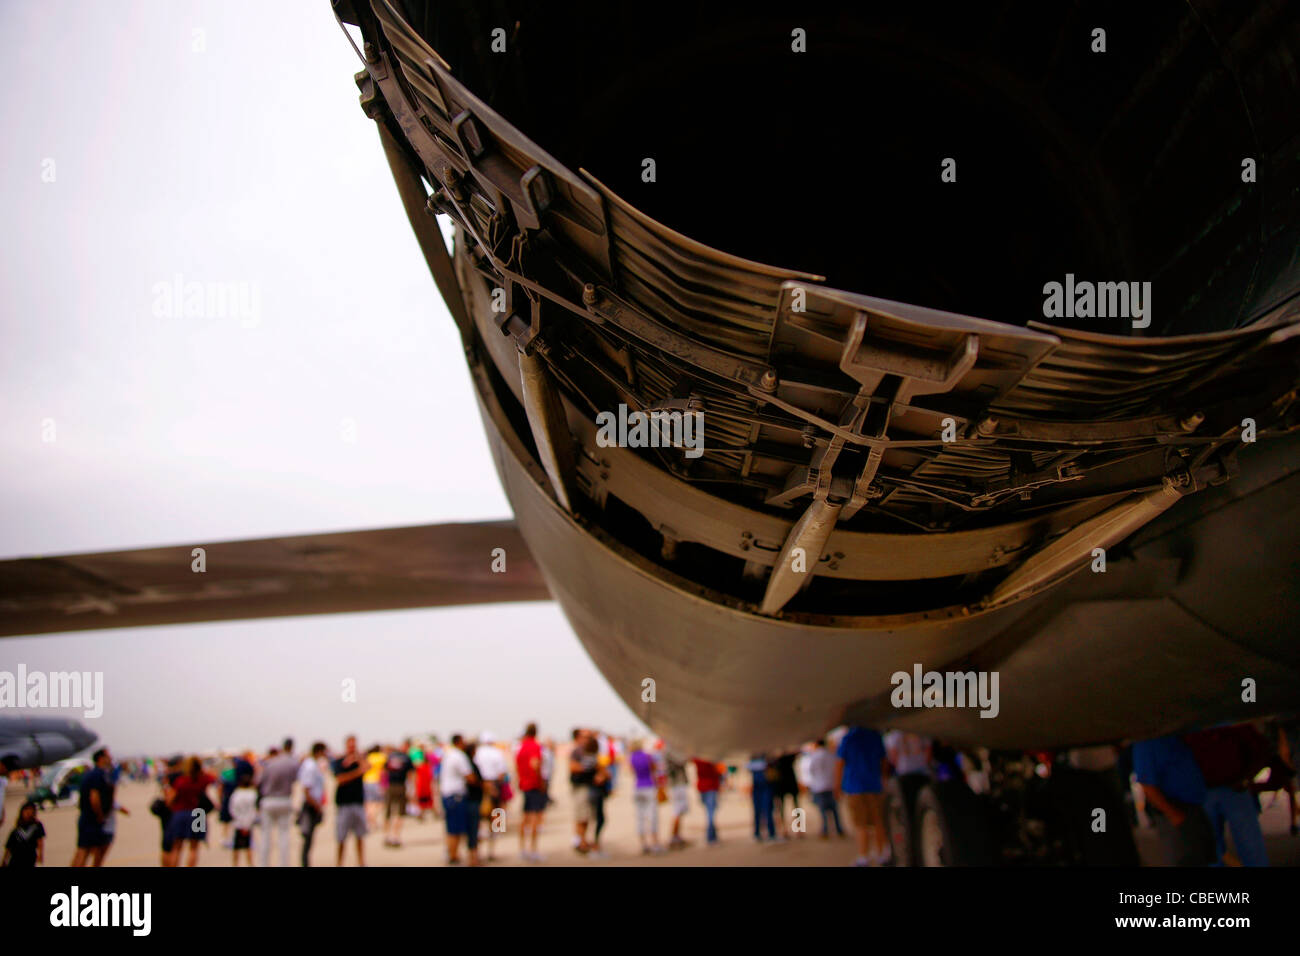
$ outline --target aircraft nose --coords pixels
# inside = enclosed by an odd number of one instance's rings
[[[73,731],[73,740],[77,745],[78,749],[90,748],[98,739],[98,735],[82,726],[78,726]]]

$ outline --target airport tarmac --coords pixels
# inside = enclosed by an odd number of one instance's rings
[[[579,856],[570,846],[572,812],[565,784],[552,793],[557,798],[548,811],[539,845],[546,865],[623,866],[841,866],[851,864],[855,853],[852,838],[820,840],[820,816],[805,796],[800,800],[808,810],[808,835],[780,843],[755,843],[752,836],[752,812],[748,794],[736,788],[722,793],[718,809],[719,846],[707,847],[703,840],[705,813],[694,790],[682,831],[690,846],[656,856],[642,856],[636,835],[631,790],[625,778],[606,804],[607,824],[603,839],[606,860]],[[148,807],[159,791],[152,783],[128,782],[118,788],[118,802],[130,812],[119,814],[116,839],[105,863],[109,866],[153,866],[159,864],[160,826]],[[400,850],[383,846],[383,833],[376,827],[364,841],[368,866],[431,866],[445,863],[444,825],[427,815],[423,821],[409,817],[404,823]],[[1300,866],[1300,838],[1287,834],[1286,800],[1264,795],[1262,822],[1271,862],[1278,866]],[[47,832],[45,855],[47,865],[67,865],[75,850],[77,808],[74,800],[56,809],[47,809],[40,815]],[[497,865],[527,865],[519,857],[518,833],[520,800],[516,796],[509,809],[505,834],[497,836]],[[334,865],[336,850],[331,803],[324,824],[317,829],[311,859],[313,867]],[[200,855],[200,866],[231,866],[231,851],[221,848],[221,831],[218,823]],[[6,817],[3,829],[7,838],[24,797],[23,783],[11,783],[5,801]],[[1139,828],[1138,843],[1144,865],[1155,865],[1160,850],[1153,830]],[[291,863],[297,863],[302,837],[291,831]],[[670,820],[666,804],[660,814],[661,838],[666,837]],[[355,846],[349,845],[345,864],[355,866]],[[486,840],[480,845],[486,857]]]

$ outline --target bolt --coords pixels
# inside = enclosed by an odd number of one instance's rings
[[[776,388],[778,380],[777,376],[774,370],[769,369],[763,372],[760,382],[760,387],[768,391],[772,391]]]
[[[586,283],[583,288],[582,299],[583,303],[588,306],[593,306],[598,302],[600,297],[595,285],[591,283]]]
[[[1189,433],[1195,431],[1203,422],[1205,418],[1204,414],[1200,412],[1195,412],[1182,419],[1179,424],[1182,430]]]
[[[379,62],[379,57],[378,50],[372,42],[366,42],[363,47],[363,51],[366,62],[373,64]]]
[[[995,431],[999,423],[997,418],[990,416],[982,420],[979,424],[977,430],[980,435],[990,435]]]

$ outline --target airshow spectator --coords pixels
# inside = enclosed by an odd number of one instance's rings
[[[771,763],[775,770],[775,779],[771,778],[774,815],[784,840],[784,834],[791,832],[791,823],[794,817],[794,811],[800,809],[799,798],[800,787],[796,770],[796,764],[800,756],[797,751],[781,754]],[[787,815],[785,807],[787,796],[791,803],[791,813]],[[806,834],[806,828],[796,831],[801,838]]]
[[[323,818],[325,799],[325,780],[321,765],[326,753],[326,745],[322,742],[317,742],[312,745],[310,755],[302,761],[297,774],[297,782],[303,787],[303,803],[298,815],[298,825],[303,838],[301,857],[301,867],[310,867],[310,852],[315,831]]]
[[[234,827],[234,835],[232,845],[232,865],[238,866],[241,852],[245,854],[247,865],[253,866],[252,845],[252,832],[258,816],[258,792],[249,778],[243,778],[239,783],[229,799],[229,811]],[[264,828],[264,839],[269,839],[269,835]],[[265,866],[265,853],[263,853],[263,866]]]
[[[756,753],[751,756],[748,767],[751,773],[751,789],[754,838],[755,842],[762,842],[762,831],[765,826],[770,840],[776,840],[773,802],[774,798],[773,787],[778,771],[769,761],[765,754]]]
[[[841,740],[837,754],[838,759],[836,796],[842,792],[846,798],[850,816],[856,831],[858,854],[854,866],[883,865],[889,861],[891,853],[885,834],[883,815],[883,778],[887,764],[885,748],[880,734],[871,728],[851,727]]]
[[[411,742],[408,738],[400,748],[393,748],[387,753],[385,769],[387,783],[385,794],[385,846],[400,848],[402,844],[400,840],[402,823],[407,811],[408,796],[407,791],[407,782],[413,764],[409,753],[411,747]]]
[[[1270,748],[1267,739],[1248,723],[1235,726],[1217,727],[1188,734],[1184,738],[1205,780],[1206,794],[1202,804],[1215,840],[1217,861],[1222,861],[1226,850],[1224,826],[1231,830],[1233,847],[1243,866],[1268,866],[1268,859],[1259,818],[1259,808],[1249,786],[1253,778],[1268,762]]]
[[[596,757],[587,750],[588,732],[581,728],[576,728],[573,733],[569,764],[575,832],[573,846],[577,852],[584,854],[590,851],[591,846],[586,839],[593,809],[590,793],[597,767]]]
[[[385,794],[383,786],[384,769],[387,762],[387,753],[376,743],[365,754],[365,771],[363,775],[363,791],[368,828],[372,829],[379,824],[379,813],[385,802]]]
[[[364,783],[363,779],[369,768],[368,762],[358,750],[356,736],[349,736],[345,742],[345,753],[334,762],[333,770],[336,786],[335,808],[336,818],[336,835],[338,844],[336,866],[342,866],[347,838],[350,834],[354,838],[357,851],[358,865],[364,866],[364,839],[368,830]]]
[[[92,758],[93,768],[82,777],[80,789],[77,848],[70,866],[79,867],[89,864],[96,867],[102,866],[113,837],[112,831],[105,829],[105,824],[114,805],[115,789],[110,774],[112,766],[111,756],[105,747],[94,752]]]
[[[1206,796],[1205,780],[1191,749],[1179,736],[1172,735],[1134,743],[1133,752],[1135,775],[1144,793],[1148,815],[1152,818],[1159,835],[1166,864],[1174,866],[1206,866],[1216,862],[1214,835],[1203,806]]]
[[[292,753],[293,739],[285,738],[281,751],[270,757],[262,764],[258,788],[260,795],[259,806],[262,837],[258,846],[259,866],[266,867],[270,865],[270,853],[273,831],[277,839],[279,865],[286,868],[289,864],[289,836],[293,813],[293,787],[298,775],[300,762]]]
[[[605,856],[600,845],[601,835],[606,823],[605,804],[613,785],[613,759],[604,751],[596,735],[588,735],[583,748],[587,755],[595,764],[591,783],[587,791],[589,800],[591,804],[594,827],[590,850],[592,857],[603,860]]]
[[[164,866],[178,867],[183,849],[188,845],[189,851],[186,866],[197,866],[200,844],[206,843],[207,815],[214,807],[206,788],[216,782],[214,777],[203,770],[202,762],[198,756],[192,756],[188,761],[184,772],[172,778],[172,783],[165,796],[172,814],[167,828],[171,846]]]
[[[421,759],[416,762],[414,770],[415,782],[415,796],[418,813],[417,819],[423,820],[425,813],[434,810],[434,800],[435,771],[431,753],[423,753]],[[438,814],[434,814],[436,820]]]
[[[38,818],[36,804],[28,799],[20,808],[17,821],[6,842],[1,866],[16,868],[33,868],[39,864],[44,865],[44,850],[45,830]]]
[[[807,786],[812,795],[814,804],[820,811],[822,819],[821,839],[829,839],[830,823],[833,821],[837,836],[843,837],[844,833],[838,810],[838,803],[835,797],[836,773],[836,759],[827,748],[824,739],[817,739],[806,763]]]
[[[467,841],[470,865],[478,866],[477,839],[478,803],[469,801],[470,782],[477,783],[476,772],[466,749],[466,744],[460,733],[451,737],[451,745],[444,749],[440,767],[439,786],[441,791],[446,831],[447,863],[453,865],[461,863],[459,853],[462,837]]]
[[[466,742],[464,752],[469,764],[470,771],[465,780],[466,843],[471,867],[480,865],[478,850],[478,828],[485,797],[485,784],[481,770],[477,762],[478,746],[473,742]]]
[[[664,754],[664,768],[673,818],[671,837],[668,845],[670,849],[683,849],[688,842],[681,836],[682,821],[689,809],[689,783],[685,761],[677,754],[671,750],[666,750]]]
[[[715,821],[721,777],[717,764],[694,757],[693,762],[696,773],[696,786],[702,803],[706,811],[706,844],[713,847],[719,843]]]
[[[654,757],[645,751],[640,740],[633,740],[629,747],[629,762],[634,780],[634,789],[633,793],[637,833],[641,843],[643,854],[661,853],[663,849],[658,840],[658,807],[659,777]]]
[[[547,805],[546,785],[543,775],[543,751],[536,738],[537,730],[535,722],[526,727],[515,757],[517,777],[523,796],[523,816],[520,839],[520,854],[525,861],[541,862],[542,858],[538,851],[538,841],[543,815]]]
[[[0,826],[3,826],[5,819],[5,812],[4,799],[9,782],[9,778],[14,769],[16,763],[16,759],[8,756],[0,757]]]
[[[883,737],[888,759],[896,776],[922,775],[928,777],[930,773],[930,755],[931,745],[928,739],[919,735],[894,729]]]
[[[495,811],[503,808],[507,793],[509,770],[509,761],[497,744],[495,735],[485,730],[480,736],[472,758],[482,778],[484,798],[481,802],[480,817],[486,826],[488,844],[487,857],[489,862],[495,861],[495,838],[497,831],[493,826]]]

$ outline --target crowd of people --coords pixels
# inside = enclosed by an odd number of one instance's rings
[[[679,754],[662,741],[622,740],[590,728],[574,728],[560,765],[556,744],[530,723],[512,744],[483,731],[476,740],[454,733],[444,745],[437,737],[360,749],[354,735],[333,755],[322,741],[299,755],[291,738],[258,754],[115,761],[106,747],[97,750],[77,786],[77,841],[71,866],[101,866],[115,838],[117,815],[130,812],[116,798],[121,779],[156,780],[160,790],[149,810],[158,818],[162,866],[196,865],[215,819],[221,848],[231,853],[233,865],[289,866],[293,830],[300,838],[296,861],[305,868],[331,799],[336,864],[342,866],[352,845],[357,865],[365,865],[365,836],[382,829],[384,846],[401,848],[404,820],[433,818],[445,827],[446,864],[477,866],[497,859],[511,805],[517,799],[518,854],[524,862],[542,862],[538,835],[567,773],[573,824],[571,848],[579,857],[606,858],[602,839],[621,767],[626,767],[640,853],[653,856],[688,846],[683,825],[692,805],[690,771],[703,818],[704,846],[718,846],[717,809],[721,791],[747,788],[752,805],[754,841],[779,843],[808,836],[812,824],[821,840],[848,838],[841,808],[854,832],[857,866],[886,865],[892,853],[885,817],[884,790],[888,776],[922,774],[940,782],[962,776],[978,789],[970,759],[934,741],[896,730],[884,736],[868,727],[845,727],[798,750],[752,754],[745,768]],[[1224,857],[1226,828],[1243,865],[1267,865],[1257,808],[1248,784],[1273,752],[1257,730],[1243,725],[1136,743],[1122,777],[1132,772],[1170,864],[1214,863]],[[35,799],[23,803],[5,846],[4,865],[29,866],[44,863],[44,828]],[[669,822],[661,840],[661,811],[667,808]],[[0,826],[5,781],[0,777]]]

